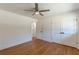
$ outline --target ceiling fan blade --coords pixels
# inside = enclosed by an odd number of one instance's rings
[[[38,12],[46,12],[51,10],[48,9],[46,10],[41,10]]]
[[[35,11],[34,13],[31,15],[35,15]]]
[[[38,3],[35,3],[35,10],[38,11]]]
[[[39,12],[40,15],[43,16],[45,16],[43,14]]]

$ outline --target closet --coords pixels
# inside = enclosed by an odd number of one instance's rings
[[[67,13],[69,14],[64,14],[53,16],[52,15],[47,17],[43,17],[38,20],[37,27],[37,37],[41,39],[46,41],[53,42],[65,45],[74,47],[78,48],[79,46],[79,45],[78,42],[79,44],[78,40],[79,42],[78,35],[77,31],[78,33],[77,29],[78,30],[77,28],[78,26],[77,25],[77,21],[76,20],[77,18],[75,14],[73,13]]]

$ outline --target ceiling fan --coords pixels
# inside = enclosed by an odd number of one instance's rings
[[[43,10],[39,10],[38,5],[38,3],[35,3],[35,7],[31,10],[23,10],[26,11],[32,11],[34,13],[31,15],[38,15],[38,14],[42,16],[45,16],[40,12],[44,12],[51,11],[49,9]]]

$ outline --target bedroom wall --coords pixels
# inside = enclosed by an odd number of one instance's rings
[[[0,10],[0,50],[10,47],[20,44],[26,42],[32,41],[32,37],[31,24],[34,19],[28,17],[13,13],[3,10]]]
[[[56,42],[57,43],[66,45],[79,48],[79,39],[78,30],[79,24],[78,26],[79,22],[78,23],[79,19],[78,21],[79,18],[77,20],[78,20],[76,24],[76,16],[77,18],[78,16],[79,15],[74,12],[69,12],[71,13],[66,13],[54,16],[49,16],[40,18],[38,23],[36,24],[38,25],[37,28],[37,37],[44,40],[51,42]],[[64,34],[60,34],[60,32],[64,32]]]

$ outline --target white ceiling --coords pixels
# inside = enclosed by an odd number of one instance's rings
[[[79,8],[79,4],[77,3],[39,3],[39,9],[41,10],[46,9],[50,9],[50,12],[43,12],[44,16],[53,15],[54,15],[62,13],[69,12],[74,10],[78,10]],[[34,7],[34,3],[1,3],[0,5],[0,9],[6,10],[12,12],[16,13],[27,16],[32,17],[44,17],[39,15],[37,16],[32,16],[32,12],[27,11],[29,12],[23,10],[26,10],[24,9],[28,10],[33,8]]]

